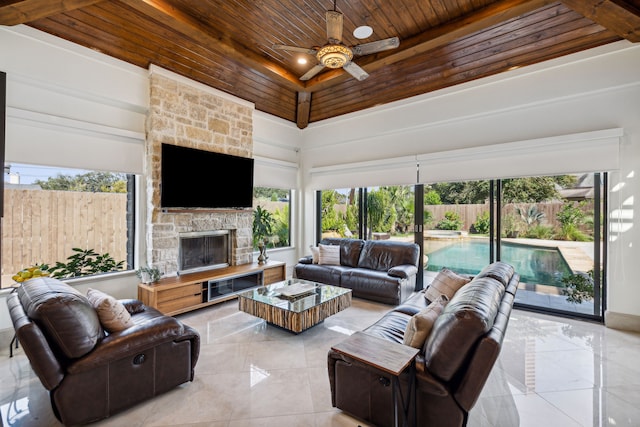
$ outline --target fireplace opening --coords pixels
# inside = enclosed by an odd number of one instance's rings
[[[213,231],[184,233],[179,234],[179,249],[178,272],[182,273],[200,271],[219,268],[228,267],[231,259],[230,234],[229,230],[217,230]]]

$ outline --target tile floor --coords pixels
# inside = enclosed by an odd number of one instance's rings
[[[298,335],[267,325],[263,321],[237,310],[237,301],[232,301],[180,316],[181,320],[197,328],[201,335],[202,345],[195,380],[154,399],[94,425],[98,426],[287,427],[353,426],[366,425],[331,407],[325,355],[330,346],[378,319],[390,307],[354,298],[352,307],[328,319],[323,323]],[[609,329],[597,324],[515,310],[512,315],[501,355],[481,396],[471,413],[469,426],[640,426],[640,335]],[[21,348],[10,359],[8,346],[4,345],[0,350],[0,426],[59,426],[52,413],[47,393],[32,372]]]

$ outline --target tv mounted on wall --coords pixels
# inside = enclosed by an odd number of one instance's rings
[[[228,209],[251,208],[253,199],[253,181],[254,159],[167,144],[162,144],[161,155],[161,180],[160,184],[161,198],[161,208],[204,208],[211,209],[224,208]]]

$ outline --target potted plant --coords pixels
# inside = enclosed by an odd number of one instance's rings
[[[258,259],[259,264],[265,263],[268,258],[266,254],[266,247],[269,238],[273,233],[273,218],[270,212],[258,205],[254,211],[253,225],[252,229],[253,233],[253,242],[260,252]]]
[[[161,278],[161,274],[159,270],[155,267],[143,267],[136,270],[136,276],[140,279],[142,283],[147,284],[155,283]]]

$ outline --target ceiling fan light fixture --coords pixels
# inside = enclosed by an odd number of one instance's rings
[[[322,47],[317,53],[317,58],[320,63],[326,67],[331,68],[339,68],[353,59],[353,52],[346,46],[336,44],[332,44]]]

